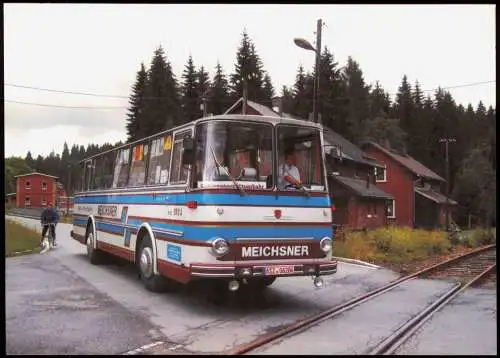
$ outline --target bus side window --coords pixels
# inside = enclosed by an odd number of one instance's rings
[[[137,144],[132,150],[132,162],[130,168],[130,172],[128,185],[129,187],[140,186],[145,184],[146,165],[146,160],[148,152],[148,144]]]
[[[113,188],[118,188],[126,186],[128,177],[129,167],[130,148],[126,148],[121,150],[117,152],[116,164],[114,169]]]
[[[94,190],[102,189],[103,185],[104,162],[104,156],[99,156],[95,158],[94,163],[95,168],[92,182],[91,183],[91,189]]]
[[[186,183],[189,171],[190,170],[182,165],[183,141],[184,137],[188,137],[191,136],[191,130],[175,135],[174,140],[172,155],[171,176],[170,180],[170,184],[182,184]]]
[[[148,178],[147,185],[160,184],[166,184],[168,181],[171,156],[172,136],[169,134],[153,140],[151,144],[150,157],[148,171]]]
[[[114,160],[115,154],[114,152],[111,152],[105,155],[104,156],[103,165],[104,167],[103,172],[102,185],[101,189],[108,189],[112,187],[113,179]]]

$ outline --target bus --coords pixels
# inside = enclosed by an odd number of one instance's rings
[[[210,280],[222,283],[231,291],[236,291],[243,285],[252,285],[257,289],[263,289],[279,278],[295,276],[311,276],[315,287],[323,286],[323,276],[337,273],[337,262],[332,256],[333,233],[331,200],[329,195],[323,147],[323,130],[320,124],[300,120],[269,116],[231,114],[205,117],[90,157],[81,162],[81,190],[74,195],[74,218],[71,237],[86,246],[88,259],[92,265],[102,263],[109,254],[123,258],[136,265],[139,276],[148,290],[160,291],[196,280]],[[284,170],[285,152],[292,157],[291,165],[298,169],[299,179]]]

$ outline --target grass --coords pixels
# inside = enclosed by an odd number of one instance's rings
[[[333,252],[334,256],[361,260],[397,269],[412,266],[419,266],[423,263],[452,255],[481,246],[496,242],[496,230],[478,229],[459,233],[460,238],[456,243],[448,238],[446,233],[441,231],[432,231],[399,227],[385,227],[363,232],[341,232],[334,241]]]
[[[5,240],[5,256],[7,257],[30,253],[36,253],[41,251],[39,246],[40,242],[41,234],[37,232],[11,220],[6,219],[5,222],[6,233]]]

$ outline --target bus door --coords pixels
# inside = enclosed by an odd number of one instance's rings
[[[182,160],[184,151],[187,150],[192,150],[192,148],[184,148],[186,144],[185,140],[193,139],[193,127],[187,129],[184,128],[173,133],[173,141],[170,136],[166,140],[171,142],[166,144],[166,146],[173,146],[172,151],[172,159],[170,165],[170,173],[169,184],[176,186],[184,186],[188,182],[191,165],[184,165]]]

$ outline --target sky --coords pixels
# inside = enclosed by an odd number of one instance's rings
[[[141,4],[4,4],[4,50],[5,156],[25,156],[29,150],[33,156],[62,152],[64,142],[79,145],[111,143],[126,139],[125,122],[128,99],[141,63],[149,67],[155,49],[162,45],[178,81],[190,54],[197,67],[204,66],[212,78],[218,60],[227,74],[232,73],[243,30],[247,30],[279,95],[283,85],[292,86],[300,63],[308,71],[313,70],[314,52],[301,49],[294,44],[293,38],[302,37],[314,43],[317,19],[325,21],[322,31],[322,45],[329,47],[340,66],[344,66],[350,56],[359,63],[367,84],[374,84],[377,80],[388,93],[395,94],[405,73],[412,85],[418,80],[422,88],[432,94],[437,87],[468,86],[449,89],[456,102],[476,108],[479,101],[496,108],[495,33],[495,5],[311,5]],[[63,91],[84,92],[92,95],[67,94],[16,87],[24,86]],[[53,105],[85,108],[58,108]],[[23,104],[14,102],[35,103],[46,106]],[[115,98],[100,95],[123,96]]]

